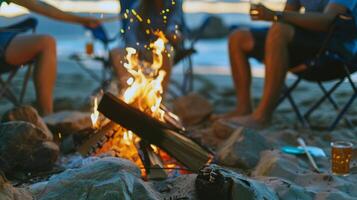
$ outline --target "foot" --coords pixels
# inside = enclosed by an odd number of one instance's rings
[[[238,117],[250,115],[252,111],[250,110],[252,109],[241,110],[237,109],[237,110],[222,114],[214,114],[211,116],[211,120],[216,121],[216,120],[225,119],[235,118]]]
[[[270,121],[270,118],[267,118],[257,117],[253,115],[250,115],[246,116],[240,116],[228,119],[226,120],[229,122],[236,125],[242,126],[247,128],[258,129],[262,129],[268,126]]]

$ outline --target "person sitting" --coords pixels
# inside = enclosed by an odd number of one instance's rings
[[[53,93],[56,77],[56,67],[57,63],[56,52],[56,43],[54,38],[48,35],[38,35],[34,34],[28,35],[22,35],[10,30],[0,31],[0,70],[6,70],[1,68],[8,67],[13,67],[25,64],[31,61],[35,60],[34,77],[34,83],[36,91],[36,97],[40,115],[47,115],[53,112]],[[100,23],[97,19],[85,17],[82,17],[66,13],[46,3],[34,0],[0,0],[0,7],[3,2],[10,3],[14,3],[24,7],[32,11],[46,16],[58,20],[75,23],[91,27],[95,27]]]
[[[260,4],[254,6],[250,13],[252,20],[261,20],[273,22],[270,28],[262,28],[258,29],[254,28],[249,30],[238,29],[229,36],[229,54],[233,79],[237,97],[237,107],[234,111],[221,116],[221,118],[228,118],[233,122],[247,127],[256,128],[261,128],[268,124],[271,119],[278,100],[280,96],[289,67],[293,67],[316,55],[323,42],[326,37],[328,29],[337,15],[349,12],[351,12],[355,18],[357,14],[357,0],[287,0],[284,11],[280,12],[271,10]],[[265,62],[265,78],[264,89],[261,100],[254,113],[252,108],[250,88],[252,76],[248,60],[249,56]],[[300,12],[302,7],[305,8],[305,13]]]
[[[128,18],[134,20],[126,27],[123,38],[125,43],[123,47],[116,48],[111,51],[111,60],[117,76],[119,80],[119,87],[122,89],[126,87],[126,82],[130,76],[123,65],[126,61],[125,58],[126,52],[125,47],[132,47],[136,49],[139,55],[139,58],[143,60],[152,61],[152,49],[149,48],[151,43],[158,39],[158,32],[162,32],[168,40],[168,44],[165,46],[166,50],[163,54],[163,61],[162,68],[167,72],[163,82],[164,91],[166,90],[170,77],[171,69],[173,64],[174,50],[176,48],[181,44],[182,38],[181,30],[183,13],[182,8],[182,0],[169,1],[165,0],[140,0],[134,6],[134,11],[142,20],[137,19],[135,13],[131,12]]]

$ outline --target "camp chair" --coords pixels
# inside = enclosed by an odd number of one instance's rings
[[[8,65],[0,67],[0,99],[5,98],[10,101],[13,105],[19,105],[23,103],[24,98],[29,80],[32,73],[32,62],[28,63],[28,66],[27,71],[23,80],[22,86],[19,97],[18,98],[11,86],[11,84],[18,71],[22,66],[8,66]],[[5,32],[13,31],[19,33],[23,33],[29,31],[35,32],[38,23],[37,19],[33,18],[30,17],[18,23],[6,27],[0,28],[0,31],[7,31]],[[6,78],[6,80],[3,79]]]
[[[113,75],[110,61],[109,56],[109,51],[110,51],[109,47],[110,43],[116,41],[118,37],[116,36],[110,38],[103,26],[100,25],[95,28],[84,27],[92,33],[93,39],[99,41],[103,45],[104,51],[104,55],[98,55],[94,54],[90,56],[85,55],[76,53],[71,55],[70,59],[74,60],[80,68],[86,72],[92,79],[96,81],[100,85],[92,93],[95,94],[109,85]],[[92,60],[100,63],[101,67],[100,74],[89,68],[83,62],[88,60]]]
[[[329,130],[333,130],[343,118],[349,127],[353,127],[352,123],[345,115],[346,113],[357,96],[357,88],[351,77],[351,74],[357,71],[357,49],[357,30],[356,30],[353,17],[346,15],[338,15],[330,28],[328,35],[321,48],[317,54],[316,57],[299,66],[292,68],[291,72],[298,77],[290,86],[286,86],[280,99],[277,105],[281,103],[287,98],[302,125],[306,128],[310,127],[308,120],[311,115],[324,101],[328,100],[332,105],[338,114],[335,119],[329,127]],[[323,92],[323,96],[319,99],[316,102],[306,113],[302,114],[299,109],[291,94],[301,81],[302,80],[317,83],[319,87]],[[337,104],[332,95],[340,85],[346,81],[351,87],[353,92],[347,103],[342,108]],[[328,89],[324,86],[324,82],[335,81],[334,85]],[[321,76],[322,72],[327,75]],[[331,73],[325,73],[327,72],[331,70]]]

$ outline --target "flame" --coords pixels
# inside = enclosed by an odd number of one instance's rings
[[[159,120],[164,121],[164,117],[165,111],[160,108],[162,101],[163,88],[162,83],[166,75],[165,71],[161,69],[163,62],[163,55],[167,41],[167,40],[162,32],[157,32],[158,39],[149,45],[152,50],[153,58],[153,62],[150,64],[140,61],[136,49],[130,47],[126,48],[126,62],[124,63],[124,67],[131,76],[126,82],[128,87],[120,97],[123,101],[132,106],[137,108],[141,111]],[[142,169],[143,176],[146,175],[143,164],[139,156],[138,147],[140,140],[134,133],[121,127],[120,127],[118,131],[114,134],[113,139],[106,143],[104,145],[97,153],[98,154],[110,151],[114,152],[116,156],[128,159],[132,161]],[[168,160],[174,160],[165,153],[155,146],[151,145],[153,152],[160,156],[163,161]],[[177,166],[176,164],[169,164],[170,167]]]
[[[98,128],[98,120],[99,116],[98,107],[98,101],[96,96],[94,99],[93,112],[90,117],[91,119],[93,129],[94,128]]]

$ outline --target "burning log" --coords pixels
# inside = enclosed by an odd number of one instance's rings
[[[187,137],[182,134],[182,129],[178,129],[177,127],[171,126],[152,117],[129,105],[117,98],[113,94],[105,93],[98,107],[98,111],[111,120],[119,124],[123,127],[134,132],[141,138],[149,143],[157,146],[162,149],[190,170],[199,170],[203,166],[209,162],[212,156],[208,151]]]
[[[105,125],[99,130],[92,135],[85,143],[81,144],[77,150],[81,155],[86,156],[95,153],[96,149],[97,147],[98,149],[98,145],[102,145],[102,143],[106,142],[108,138],[112,136],[117,129],[118,128],[116,123],[112,122],[110,122]]]

